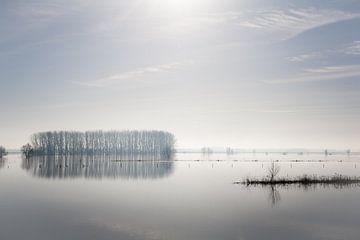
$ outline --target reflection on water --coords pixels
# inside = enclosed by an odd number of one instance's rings
[[[260,188],[263,190],[268,191],[268,200],[271,206],[273,207],[278,204],[279,204],[282,198],[281,195],[281,191],[300,191],[304,192],[313,191],[317,191],[322,189],[326,189],[331,191],[334,190],[352,189],[356,187],[359,187],[360,185],[359,183],[348,183],[336,184],[338,183],[330,184],[324,184],[318,183],[320,184],[305,184],[283,185],[275,185],[255,186],[253,187],[249,186],[245,186],[245,188]]]
[[[213,154],[211,161],[193,161],[202,158],[200,154],[191,156],[178,154],[173,162],[156,161],[152,159],[140,161],[138,156],[117,159],[113,158],[84,157],[68,158],[33,158],[28,160],[22,159],[20,155],[10,155],[6,158],[5,167],[0,170],[0,191],[1,195],[0,208],[0,239],[52,240],[75,239],[82,240],[95,239],[110,240],[114,239],[133,240],[193,240],[234,240],[238,239],[255,240],[259,239],[294,240],[335,240],[344,239],[355,240],[359,239],[360,187],[338,188],[331,186],[312,185],[305,188],[298,185],[270,187],[253,186],[249,187],[232,184],[234,181],[248,177],[260,178],[266,175],[267,169],[271,162],[223,161],[221,156]],[[336,173],[348,176],[360,176],[360,169],[354,167],[354,161],[340,161],[335,160],[330,162],[278,162],[282,169],[279,176],[291,178],[305,174],[324,176],[331,176]],[[168,176],[160,181],[152,181],[153,178]],[[134,178],[147,178],[140,181]],[[121,178],[129,178],[126,182]],[[101,177],[105,181],[98,181]]]
[[[0,169],[4,168],[6,162],[5,158],[0,158]]]
[[[270,186],[269,189],[269,198],[268,198],[272,206],[275,206],[279,201],[280,203],[281,197],[280,193],[275,186]]]
[[[57,178],[61,179],[66,178],[78,178],[80,177],[98,179],[106,178],[113,179],[119,178],[130,179],[154,179],[166,177],[173,173],[174,164],[172,159],[161,159],[153,155],[128,155],[124,156],[118,157],[106,156],[35,156],[28,159],[24,158],[22,160],[22,168],[26,170],[36,177],[43,178]]]

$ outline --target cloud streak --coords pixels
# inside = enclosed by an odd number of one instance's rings
[[[295,56],[287,57],[286,59],[291,62],[302,62],[314,59],[317,59],[323,57],[323,54],[319,52],[312,52],[310,53],[302,54]]]
[[[304,53],[297,55],[286,57],[286,61],[287,60],[291,62],[305,62],[311,60],[319,59],[321,58],[325,58],[329,59],[330,57],[334,58],[338,56],[355,56],[360,55],[360,41],[358,40],[345,45],[335,48],[328,49],[323,51],[310,52]]]
[[[303,70],[303,72],[294,77],[291,77],[287,79],[273,80],[265,81],[266,83],[277,84],[297,83],[306,82],[326,81],[329,80],[338,80],[347,78],[356,77],[360,76],[360,64],[356,64],[354,65],[348,65],[328,66],[319,68],[307,69]]]
[[[246,31],[246,34],[251,34],[260,35],[261,39],[264,40],[263,35],[270,36],[272,41],[277,40],[287,40],[305,31],[324,25],[341,21],[360,17],[360,13],[355,13],[333,9],[303,8],[295,8],[291,9],[275,9],[253,10],[228,11],[220,12],[206,12],[175,16],[171,15],[169,16],[137,15],[126,16],[128,22],[136,24],[141,23],[142,26],[146,26],[149,31],[145,31],[150,38],[167,37],[179,34],[183,34],[191,32],[207,31],[212,31],[215,29],[232,29],[232,31]],[[103,22],[99,23],[94,31],[113,33],[119,30],[119,22],[124,22],[124,17],[119,18],[118,14],[112,15]]]
[[[307,30],[327,24],[334,23],[340,21],[347,20],[360,17],[360,13],[351,13],[338,10],[326,9],[307,8],[303,9],[274,10],[266,10],[251,12],[249,12],[239,19],[238,23],[241,27],[251,29],[265,33],[275,33],[280,34],[283,40],[291,38]]]
[[[185,63],[175,62],[174,63],[162,64],[160,65],[144,67],[129,71],[118,73],[103,77],[95,80],[82,82],[78,81],[72,83],[83,86],[92,87],[106,87],[121,82],[127,81],[142,80],[152,76],[160,74],[169,73],[177,70],[182,67]]]
[[[345,53],[351,55],[360,55],[360,41],[354,41],[350,46],[346,48]]]

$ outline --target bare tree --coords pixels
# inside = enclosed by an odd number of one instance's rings
[[[351,153],[351,149],[347,149],[349,150],[346,150],[346,154],[349,156]]]
[[[28,143],[29,144],[23,145],[25,146],[22,146],[21,150],[25,157],[27,158],[31,157],[32,153],[33,155],[34,150],[32,146]]]
[[[227,155],[231,155],[234,154],[234,150],[232,148],[228,147],[226,149],[226,153]]]
[[[208,154],[209,155],[213,153],[213,150],[209,147],[205,147],[201,148],[202,155],[203,154],[207,155]]]
[[[268,176],[270,180],[270,182],[273,182],[277,175],[279,174],[280,170],[280,166],[276,164],[273,161],[268,169]]]
[[[2,146],[0,146],[0,158],[1,158],[6,155],[7,155],[6,149]]]

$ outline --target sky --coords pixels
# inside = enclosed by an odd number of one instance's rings
[[[261,148],[313,148],[360,149],[360,0],[299,0],[295,1],[273,0],[112,0],[103,1],[83,0],[0,0],[0,144],[10,148],[18,148],[29,140],[29,136],[34,132],[52,130],[93,130],[156,129],[169,131],[175,134],[178,147],[185,148],[212,147]]]

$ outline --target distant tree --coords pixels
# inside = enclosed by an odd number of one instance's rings
[[[212,154],[213,152],[213,150],[209,147],[203,147],[201,150],[202,154]]]
[[[22,146],[21,150],[25,157],[27,158],[31,157],[34,151],[33,147],[28,143],[29,144],[27,144],[23,146]]]
[[[226,149],[226,154],[230,155],[234,154],[234,150],[232,148],[228,147]]]
[[[351,149],[348,149],[346,152],[347,155],[350,155],[351,153]]]
[[[0,146],[0,158],[1,158],[6,155],[7,155],[6,149],[2,146]]]
[[[279,174],[280,170],[280,166],[272,162],[269,168],[268,169],[268,176],[271,183],[276,177]]]

